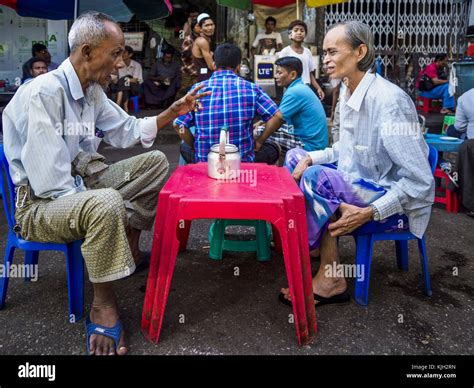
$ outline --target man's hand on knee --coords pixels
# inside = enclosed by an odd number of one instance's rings
[[[312,160],[310,156],[301,159],[293,171],[292,177],[298,182],[301,178],[306,169],[312,165]]]
[[[334,237],[347,234],[351,232],[366,223],[372,219],[373,215],[373,210],[370,206],[363,208],[352,205],[345,203],[341,203],[339,210],[342,216],[335,222],[329,223],[328,230],[331,236]]]

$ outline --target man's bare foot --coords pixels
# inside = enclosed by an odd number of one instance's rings
[[[456,113],[452,110],[448,108],[443,108],[440,110],[440,114],[446,115],[446,114],[450,115],[448,114],[454,114]]]
[[[320,270],[317,274],[313,279],[312,283],[313,287],[313,293],[325,298],[329,298],[343,293],[347,290],[347,283],[345,278],[328,278],[324,277],[324,273]],[[291,301],[291,296],[289,288],[282,288],[281,292],[288,301]],[[315,306],[319,302],[315,300]]]
[[[92,334],[90,337],[90,354],[97,355],[125,355],[128,351],[125,341],[124,330],[122,333],[117,349],[113,339],[102,335]],[[94,323],[102,326],[111,328],[115,326],[119,320],[117,307],[107,306],[96,307],[92,306],[90,314],[90,320]]]

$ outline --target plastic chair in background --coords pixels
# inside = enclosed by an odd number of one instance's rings
[[[139,96],[133,96],[129,98],[129,105],[131,104],[133,107],[133,112],[137,113],[138,112],[140,111],[139,106]]]
[[[448,127],[455,124],[455,116],[453,115],[445,115],[441,133],[444,135],[445,133],[446,135],[447,129]]]
[[[209,233],[210,248],[209,257],[215,260],[221,260],[223,250],[232,251],[243,252],[256,251],[258,261],[268,261],[271,256],[271,250],[270,246],[271,238],[271,227],[266,221],[250,220],[231,220],[217,219],[211,226]],[[255,228],[255,239],[242,241],[232,240],[225,239],[225,230],[227,226],[251,226]]]
[[[442,103],[440,102],[443,100],[437,99],[433,99],[420,96],[416,96],[416,109],[419,111],[423,111],[424,113],[435,112],[440,112]]]
[[[424,281],[425,294],[428,296],[432,295],[428,265],[428,258],[426,250],[426,244],[423,236],[420,240],[408,230],[408,218],[404,215],[394,215],[380,222],[372,221],[365,224],[350,234],[355,238],[356,246],[356,264],[358,268],[362,268],[364,275],[356,279],[355,286],[355,298],[357,303],[363,305],[367,305],[368,301],[370,277],[370,272],[373,246],[376,241],[389,240],[395,241],[397,262],[400,270],[408,271],[408,240],[417,240],[418,244],[420,259]],[[433,174],[437,164],[438,154],[437,150],[433,147],[429,145],[429,160],[432,172]]]
[[[0,143],[0,192],[3,202],[4,210],[7,218],[8,228],[8,234],[3,265],[7,268],[12,264],[15,249],[20,249],[25,251],[25,265],[38,265],[39,251],[59,251],[63,252],[66,258],[66,267],[68,283],[69,313],[69,322],[74,323],[81,319],[83,315],[84,297],[84,262],[81,250],[82,241],[80,240],[65,244],[51,243],[42,243],[30,241],[26,241],[14,232],[15,220],[14,216],[15,208],[15,201],[14,186],[10,176],[8,162],[5,156],[3,145]],[[4,276],[0,278],[0,310],[4,307],[7,292],[9,277]],[[24,280],[31,280],[27,278]]]
[[[450,184],[450,178],[448,174],[440,168],[436,168],[434,174],[435,178],[438,178],[444,181],[444,185],[441,181],[440,185],[435,187],[435,203],[439,203],[445,205],[448,213],[459,213],[459,200],[457,192],[450,190],[449,186]],[[444,193],[444,196],[437,195]]]
[[[382,60],[379,56],[376,60],[376,73],[383,77],[382,70]]]

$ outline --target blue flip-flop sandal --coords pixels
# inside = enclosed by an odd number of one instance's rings
[[[87,332],[86,338],[87,354],[90,355],[90,338],[93,334],[105,336],[110,338],[114,340],[115,345],[115,349],[116,353],[119,345],[123,329],[123,326],[120,320],[118,320],[116,325],[110,328],[91,322],[90,317],[91,316],[87,316],[85,324],[86,326],[86,334]]]

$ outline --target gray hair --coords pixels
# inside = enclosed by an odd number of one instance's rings
[[[68,41],[71,52],[74,51],[82,45],[87,43],[94,47],[100,44],[100,42],[107,38],[107,33],[104,22],[109,21],[115,23],[117,22],[109,15],[95,11],[87,11],[79,16],[74,22],[68,35]]]
[[[374,67],[375,57],[374,38],[369,26],[359,21],[347,21],[331,26],[330,30],[338,26],[344,26],[347,43],[354,49],[358,48],[362,44],[366,45],[367,49],[367,53],[358,64],[358,70],[365,72]]]

